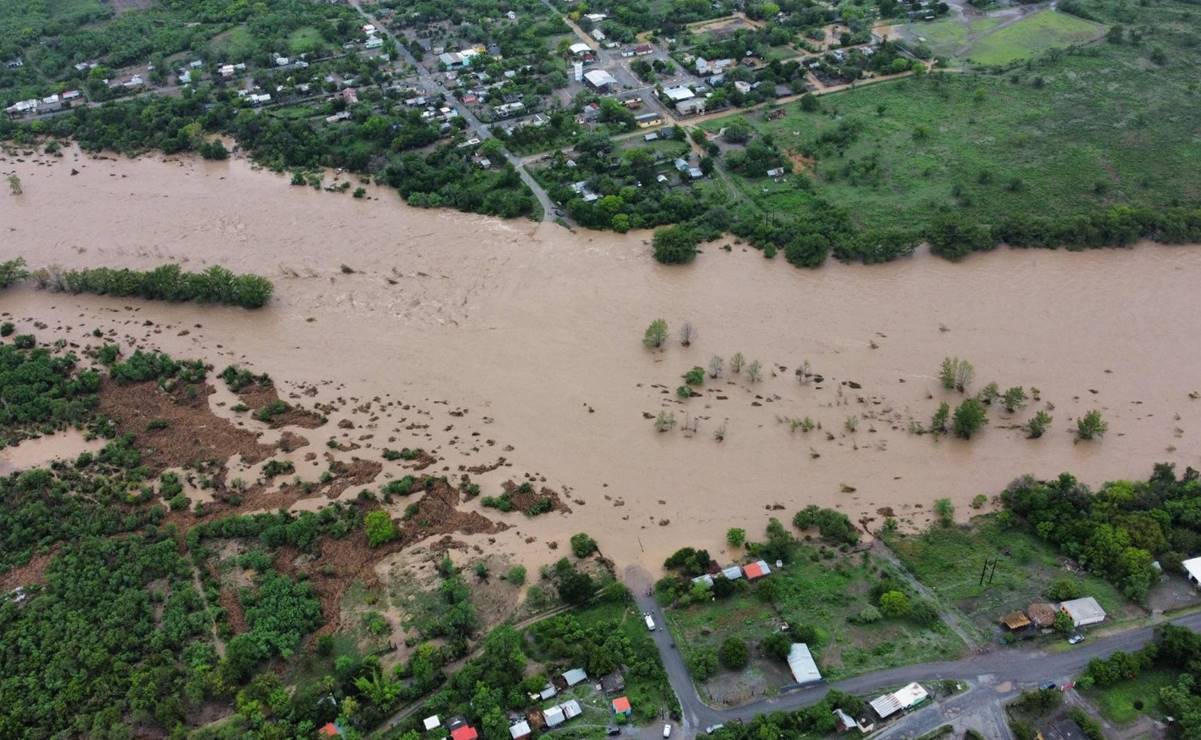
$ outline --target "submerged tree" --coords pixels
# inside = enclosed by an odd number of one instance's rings
[[[1108,428],[1107,422],[1103,418],[1099,410],[1093,410],[1088,412],[1082,417],[1077,420],[1077,425],[1076,434],[1077,440],[1091,440],[1103,436]]]
[[[668,326],[665,320],[661,319],[656,319],[650,323],[644,334],[643,341],[644,346],[652,349],[661,347],[666,340],[668,335]]]

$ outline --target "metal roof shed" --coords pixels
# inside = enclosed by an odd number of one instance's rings
[[[1072,619],[1074,626],[1079,627],[1100,623],[1105,619],[1106,613],[1094,597],[1084,597],[1060,603],[1060,610],[1067,613]]]
[[[821,674],[807,645],[803,643],[792,643],[788,657],[788,664],[796,683],[801,684],[816,682],[821,680]]]

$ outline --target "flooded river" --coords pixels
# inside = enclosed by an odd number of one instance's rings
[[[1201,249],[1156,246],[1091,252],[1000,251],[955,264],[923,255],[896,264],[799,270],[735,244],[729,252],[710,244],[690,267],[660,267],[649,256],[649,234],[571,233],[560,227],[409,208],[384,189],[363,200],[287,185],[285,179],[236,162],[91,160],[70,152],[52,165],[6,158],[0,170],[19,172],[25,194],[0,196],[0,260],[22,255],[32,265],[149,267],[174,260],[195,271],[213,263],[275,280],[277,300],[259,312],[11,290],[0,297],[0,311],[62,327],[82,342],[93,327],[114,327],[173,353],[203,357],[219,367],[236,359],[287,383],[316,385],[319,399],[392,397],[433,410],[426,425],[379,429],[392,445],[435,448],[450,472],[505,456],[512,466],[480,476],[487,494],[507,477],[534,472],[565,495],[574,513],[528,520],[514,513],[499,544],[527,557],[550,558],[545,542],[588,530],[618,562],[656,564],[670,551],[687,543],[720,551],[727,527],[744,526],[755,537],[771,514],[786,519],[807,503],[836,506],[877,527],[887,506],[904,522],[921,526],[934,499],[949,496],[965,519],[973,496],[994,494],[1021,473],[1047,477],[1069,470],[1092,484],[1119,477],[1146,477],[1155,461],[1201,466],[1196,440],[1201,433],[1201,374],[1201,314],[1194,308]],[[947,355],[969,359],[976,368],[975,390],[989,382],[1038,388],[1040,400],[1012,416],[993,406],[987,428],[971,442],[912,434],[909,422],[927,423],[941,401],[958,402],[934,377]],[[679,402],[674,393],[685,370],[737,352],[762,362],[765,378],[752,384],[743,373],[705,382],[698,397]],[[1070,431],[1076,417],[1096,407],[1110,423],[1104,440],[1076,444]],[[664,351],[647,351],[639,339],[654,318],[666,319],[674,336]],[[1016,426],[1050,403],[1054,421],[1044,439],[1030,441]],[[679,422],[671,432],[656,433],[650,418],[666,408]],[[805,360],[824,382],[800,385],[793,372]],[[687,320],[697,331],[691,346],[682,348],[674,333]],[[790,431],[789,420],[808,416],[822,429]],[[319,445],[338,432],[326,429],[309,434]]]

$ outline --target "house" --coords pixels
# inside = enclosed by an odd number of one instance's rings
[[[704,575],[692,579],[692,583],[704,582],[707,588],[712,586],[712,576]],[[644,142],[652,142],[656,141],[660,138],[658,132],[651,132],[643,135]]]
[[[598,28],[592,30],[590,34],[592,38],[599,42],[603,42],[606,37],[604,33]]]
[[[690,179],[699,179],[703,178],[704,174],[702,170],[698,167],[690,167],[688,170],[688,175]]]
[[[271,101],[271,95],[267,93],[263,93],[259,94],[250,94],[247,99],[249,100],[251,104],[256,106],[265,104]]]
[[[579,56],[591,53],[591,48],[586,44],[582,42],[573,43],[569,48],[569,52],[574,56]]]
[[[929,695],[921,685],[915,682],[903,687],[892,693],[883,695],[868,702],[881,720],[901,711],[905,711],[923,704],[929,699]]]
[[[464,724],[456,728],[451,731],[451,740],[478,740],[479,736],[478,732],[472,726]]]
[[[783,167],[767,169],[766,173],[767,177],[773,178],[773,179],[782,177],[785,175],[786,171]]]
[[[574,668],[563,673],[562,676],[568,687],[574,686],[587,680],[587,674],[582,668]]]
[[[816,682],[821,680],[821,674],[807,645],[803,643],[792,643],[788,657],[788,664],[796,683],[801,684]]]
[[[1201,587],[1201,557],[1196,557],[1182,562],[1182,566],[1185,571],[1187,579],[1195,586]]]
[[[433,730],[441,726],[440,720],[437,714],[424,719],[423,724],[424,730],[428,732]]]
[[[690,115],[704,112],[706,108],[706,104],[703,98],[693,98],[684,100],[677,102],[675,106],[677,111],[683,115]]]
[[[735,565],[722,569],[722,573],[728,580],[739,580],[742,576],[742,569],[739,565]],[[678,171],[686,171],[688,166],[685,161],[684,166],[682,170],[679,164],[685,160],[676,160],[675,164]]]
[[[531,737],[532,733],[529,723],[524,720],[522,720],[510,726],[509,731],[512,740],[522,740]]]
[[[582,713],[582,709],[578,701],[573,699],[562,703],[558,707],[563,713],[565,720],[570,720],[581,715]]]
[[[1106,614],[1094,597],[1084,597],[1063,602],[1059,604],[1060,611],[1070,615],[1074,627],[1081,627],[1099,623],[1106,619]]]
[[[555,705],[544,710],[543,715],[546,726],[552,728],[562,724],[566,721],[565,713],[560,705]]]
[[[323,737],[336,737],[341,735],[341,729],[337,724],[330,722],[321,727],[318,731],[318,734]]]
[[[557,693],[557,689],[552,685],[548,683],[541,691],[535,694],[531,694],[531,700],[542,700],[544,701],[554,697]]]
[[[632,716],[632,708],[629,699],[625,695],[612,700],[611,704],[614,714],[628,717]]]
[[[495,106],[493,110],[495,115],[499,118],[505,118],[511,116],[524,110],[525,106],[521,101]]]
[[[744,95],[749,93],[753,87],[749,82],[737,80],[733,84],[736,91]]]
[[[364,49],[372,49],[381,48],[384,42],[382,38],[374,36],[371,36],[364,44]]]
[[[673,163],[673,165],[678,172],[687,172],[691,164],[686,160],[682,158],[677,158]],[[737,566],[732,566],[722,571],[728,579],[730,577],[729,571],[733,570],[738,572],[735,578],[741,578],[741,568]]]
[[[641,97],[631,97],[633,98],[628,98],[621,101],[626,108],[632,110],[639,110],[643,105],[643,101]]]
[[[604,91],[617,84],[617,80],[607,71],[603,70],[591,70],[583,74],[585,83],[599,91]]]
[[[635,55],[640,56],[650,55],[654,53],[654,47],[649,44],[642,44],[634,47],[634,51]]]
[[[274,65],[281,67],[287,66],[290,62],[290,58],[282,56],[278,56],[274,58]]]
[[[678,86],[664,89],[663,94],[673,103],[678,104],[683,101],[694,98],[695,94],[691,89],[686,86]]]
[[[601,678],[601,687],[603,692],[607,694],[614,694],[624,690],[625,684],[623,674],[618,670],[606,675]]]
[[[695,61],[695,65],[696,73],[700,76],[720,74],[724,70],[734,65],[734,59],[724,59],[716,60],[711,62],[699,56]]]
[[[661,125],[662,123],[662,118],[660,114],[656,112],[652,112],[636,115],[634,119],[639,128],[646,128]]]
[[[328,123],[336,123],[344,120],[348,120],[351,116],[350,111],[341,111],[326,117],[325,120]]]
[[[599,23],[607,19],[607,15],[600,13],[590,13],[584,15],[584,19],[585,18],[594,24]]]
[[[771,574],[771,569],[765,561],[760,560],[743,567],[744,574],[750,582]]]

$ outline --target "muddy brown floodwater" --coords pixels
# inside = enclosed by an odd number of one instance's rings
[[[667,268],[650,260],[647,234],[570,233],[559,227],[408,208],[383,189],[362,200],[296,187],[240,161],[92,160],[71,151],[51,164],[7,155],[0,170],[19,172],[25,194],[0,196],[0,259],[22,256],[32,265],[149,267],[171,260],[196,270],[215,263],[275,280],[278,298],[261,312],[55,294],[20,287],[0,295],[0,311],[76,331],[155,324],[148,341],[170,352],[223,364],[237,360],[288,383],[318,388],[316,399],[386,397],[441,410],[423,425],[410,421],[391,445],[433,448],[448,473],[505,457],[511,466],[477,476],[486,494],[527,471],[562,493],[573,513],[527,518],[480,509],[514,527],[500,534],[462,538],[512,552],[530,564],[558,556],[546,544],[588,530],[617,562],[656,565],[674,548],[690,543],[718,551],[730,526],[761,532],[769,514],[786,519],[807,503],[835,506],[878,527],[881,508],[890,507],[905,524],[920,526],[935,498],[950,497],[964,519],[976,494],[993,495],[1021,473],[1050,477],[1069,470],[1091,484],[1122,477],[1145,478],[1155,461],[1199,465],[1201,365],[1201,313],[1195,308],[1201,249],[1156,246],[1088,252],[1000,251],[953,264],[923,255],[894,264],[798,270],[735,244],[729,253],[711,244],[692,266]],[[934,373],[948,354],[974,362],[977,389],[989,382],[1039,388],[1041,400],[1011,417],[994,407],[986,430],[970,442],[910,434],[909,421],[927,422],[940,401],[959,398],[940,389]],[[751,384],[744,373],[705,383],[698,397],[678,402],[674,393],[686,369],[737,352],[763,363],[765,379]],[[1077,415],[1101,408],[1111,430],[1102,441],[1075,444],[1070,430]],[[1015,426],[1049,403],[1055,420],[1043,440],[1028,440]],[[674,337],[665,351],[650,352],[639,341],[654,318],[667,319]],[[647,416],[671,409],[680,424],[671,432],[657,434]],[[321,451],[330,435],[357,440],[359,431],[303,430]],[[793,371],[805,359],[824,382],[799,385]],[[682,348],[673,333],[686,319],[697,329],[692,346]],[[822,427],[805,433],[783,421],[809,416]]]

